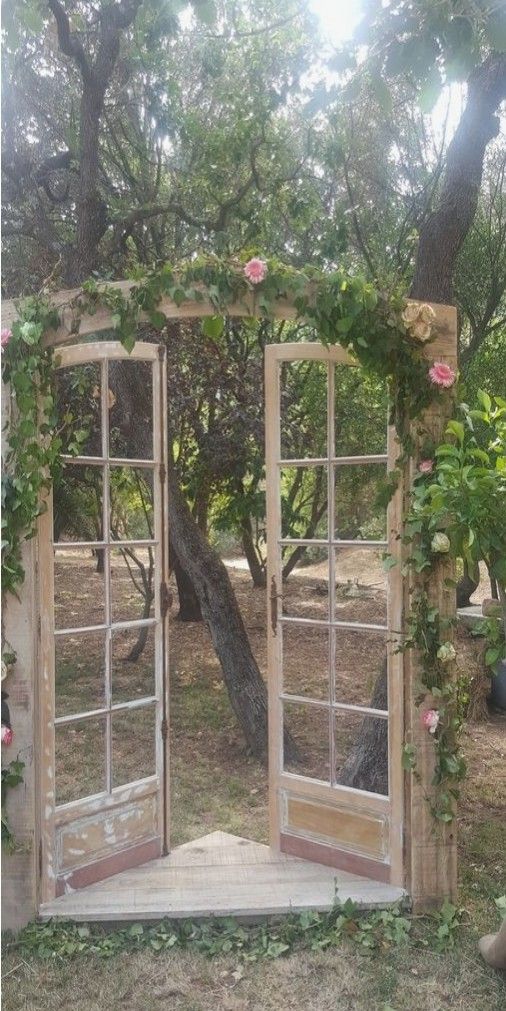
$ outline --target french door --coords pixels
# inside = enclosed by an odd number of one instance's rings
[[[402,667],[397,647],[401,618],[400,565],[394,566],[386,575],[382,555],[398,556],[399,542],[397,537],[400,490],[384,512],[377,506],[377,492],[397,456],[394,433],[387,426],[386,405],[344,350],[315,344],[285,344],[266,347],[266,443],[267,497],[270,822],[271,844],[284,852],[402,886]],[[367,383],[359,403],[370,401],[371,407],[361,418],[355,397],[360,382]]]
[[[62,447],[62,474],[57,475],[47,511],[40,519],[39,580],[41,598],[40,745],[40,902],[168,852],[168,696],[167,675],[168,637],[166,455],[166,372],[164,347],[138,342],[130,355],[116,342],[75,345],[58,352],[57,404]]]

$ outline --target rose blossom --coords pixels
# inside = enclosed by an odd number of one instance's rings
[[[451,642],[444,642],[439,648],[437,652],[437,657],[443,664],[451,662],[456,659],[456,652],[455,648]]]
[[[448,364],[440,362],[435,362],[429,370],[429,376],[433,384],[441,387],[448,388],[454,384],[456,376],[455,372]]]
[[[2,348],[7,346],[10,340],[12,333],[10,329],[6,328],[1,330],[0,338],[1,342],[1,346]]]
[[[448,537],[445,533],[441,532],[436,532],[432,538],[431,547],[432,551],[436,553],[448,553],[450,549],[450,541]]]
[[[406,306],[402,313],[402,318],[407,327],[414,323],[419,317],[419,307],[416,302],[409,302]]]
[[[244,267],[244,274],[251,284],[257,284],[263,281],[267,274],[268,270],[266,262],[258,258],[253,258],[248,261]]]
[[[440,717],[436,710],[431,709],[429,710],[425,710],[422,715],[422,722],[424,727],[428,729],[429,733],[434,734],[438,726]]]
[[[415,337],[417,340],[425,342],[430,338],[432,332],[432,328],[430,324],[426,323],[425,324],[422,320],[418,320],[411,326],[410,331],[413,337]]]
[[[419,472],[423,474],[428,474],[432,473],[433,469],[433,459],[425,459],[420,461],[418,468]]]
[[[13,732],[11,728],[3,724],[1,726],[1,743],[7,746],[11,744],[13,739]]]

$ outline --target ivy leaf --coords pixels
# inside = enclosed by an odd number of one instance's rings
[[[220,338],[224,329],[224,318],[221,316],[213,316],[209,317],[205,317],[202,321],[202,331],[205,336],[215,340]]]
[[[156,329],[161,330],[166,324],[166,318],[163,312],[154,310],[150,312],[149,317],[151,323]]]

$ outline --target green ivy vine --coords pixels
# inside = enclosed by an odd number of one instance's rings
[[[295,306],[299,319],[315,329],[324,343],[343,345],[363,367],[388,383],[391,410],[390,421],[395,425],[401,448],[396,469],[390,474],[383,493],[385,503],[394,492],[403,466],[414,452],[409,423],[436,399],[446,395],[444,385],[431,382],[424,343],[431,340],[434,317],[431,307],[407,302],[403,292],[384,293],[360,275],[351,275],[342,268],[326,274],[310,267],[298,271],[275,260],[225,261],[213,256],[199,256],[176,267],[167,264],[137,273],[127,294],[117,287],[91,279],[71,305],[76,335],[81,317],[105,306],[111,313],[113,330],[128,352],[134,348],[138,324],[146,317],[154,328],[162,330],[168,321],[161,308],[162,299],[170,299],[178,308],[186,302],[211,302],[216,314],[202,320],[205,335],[219,342],[230,304],[243,302],[247,308],[254,293],[254,314],[268,319],[278,301],[287,301]],[[44,333],[58,324],[57,314],[46,299],[31,297],[19,304],[17,319],[3,351],[3,378],[12,391],[13,408],[9,417],[3,493],[3,537],[2,572],[4,592],[17,594],[24,578],[21,557],[22,542],[33,535],[43,504],[43,493],[50,488],[59,462],[61,440],[58,433],[53,390],[54,354],[44,343]],[[435,785],[438,797],[433,805],[434,816],[448,822],[452,816],[452,789],[447,783],[463,776],[463,766],[455,748],[458,718],[454,714],[454,687],[438,654],[443,623],[422,592],[413,606],[406,648],[418,648],[423,660],[423,690],[440,700],[438,728],[435,738]],[[429,580],[435,558],[425,551],[423,561]],[[409,745],[404,757],[409,768],[415,765],[415,756]],[[413,551],[414,564],[420,547],[420,531],[410,531],[417,543]],[[252,280],[248,267],[255,262],[259,276]]]

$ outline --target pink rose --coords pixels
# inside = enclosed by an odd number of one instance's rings
[[[7,346],[10,340],[12,333],[10,329],[6,328],[1,330],[1,335],[0,333],[1,341],[1,346],[2,348]]]
[[[251,284],[257,284],[263,281],[267,274],[268,270],[266,262],[258,258],[252,258],[244,267],[244,274]]]
[[[428,474],[432,473],[433,469],[433,459],[425,459],[419,462],[418,468],[419,472],[423,474]]]
[[[456,373],[448,364],[440,362],[435,362],[429,370],[429,376],[433,384],[447,388],[451,387],[455,381]]]
[[[13,738],[13,732],[11,728],[3,724],[1,726],[1,742],[7,746],[11,745]]]
[[[435,710],[431,709],[423,712],[422,717],[422,723],[425,728],[428,729],[429,733],[434,734],[436,730],[439,723],[439,713]]]

